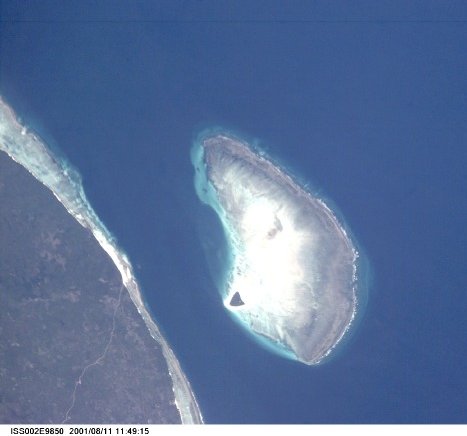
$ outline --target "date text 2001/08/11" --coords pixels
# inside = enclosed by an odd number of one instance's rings
[[[149,435],[149,427],[72,427],[69,434],[72,435]]]

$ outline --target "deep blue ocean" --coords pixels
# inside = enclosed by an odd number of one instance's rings
[[[91,204],[132,261],[149,306],[188,375],[207,423],[364,423],[467,422],[467,271],[467,101],[467,7],[465,2],[304,2],[146,1],[127,2],[61,1],[19,2],[4,0],[1,7],[0,42],[0,92],[25,121],[78,169]],[[368,260],[369,303],[357,329],[333,360],[314,368],[273,355],[255,344],[225,313],[210,270],[221,264],[225,254],[220,226],[211,210],[201,205],[194,191],[190,147],[199,130],[218,125],[258,140],[263,148],[334,205]]]

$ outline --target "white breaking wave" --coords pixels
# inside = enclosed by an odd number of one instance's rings
[[[161,345],[163,353],[166,359],[172,380],[176,406],[180,413],[183,424],[203,423],[203,419],[200,410],[190,386],[173,352],[163,337],[144,304],[139,286],[134,275],[132,266],[127,256],[117,245],[115,239],[99,219],[86,198],[79,174],[63,161],[55,158],[40,138],[30,131],[18,121],[13,111],[0,96],[0,150],[4,151],[15,161],[22,166],[40,182],[52,191],[54,195],[72,216],[84,227],[90,230],[102,248],[107,252],[119,271],[124,285],[153,338]]]

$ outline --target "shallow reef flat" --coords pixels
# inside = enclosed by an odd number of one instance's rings
[[[357,311],[357,265],[358,253],[351,239],[332,211],[323,200],[308,192],[280,167],[242,140],[225,133],[215,133],[200,137],[191,154],[196,170],[196,187],[199,198],[214,209],[222,222],[231,253],[230,269],[226,281],[220,290],[225,306],[238,322],[259,341],[273,351],[308,364],[318,364],[336,347],[350,327]]]

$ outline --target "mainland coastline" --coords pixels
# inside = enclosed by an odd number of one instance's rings
[[[114,238],[97,216],[86,198],[79,174],[67,163],[55,157],[44,142],[35,134],[29,131],[26,126],[20,123],[12,108],[0,97],[0,150],[4,152],[13,160],[22,166],[37,180],[50,190],[56,198],[79,224],[90,231],[98,243],[111,259],[120,273],[123,284],[153,339],[161,346],[173,384],[175,403],[178,410],[183,424],[198,424],[203,423],[203,418],[194,394],[188,381],[175,355],[154,321],[145,305],[140,288],[135,277],[132,266],[127,256],[118,246]]]

